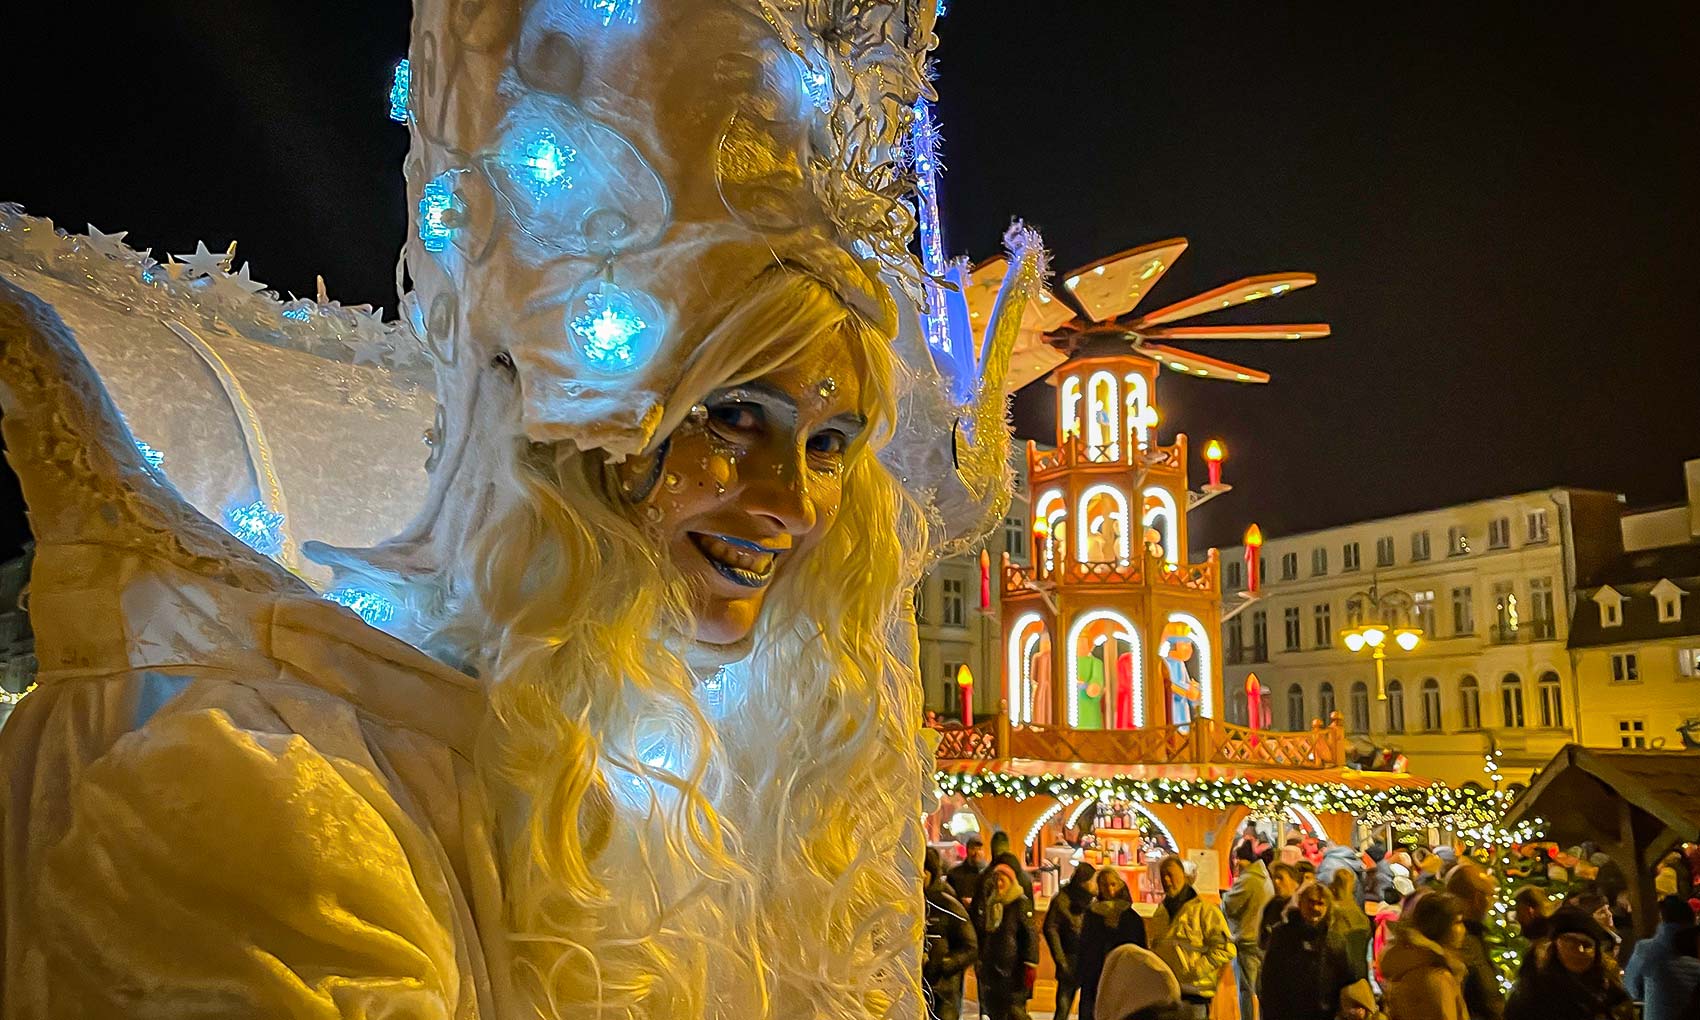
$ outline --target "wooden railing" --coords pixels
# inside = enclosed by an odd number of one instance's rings
[[[1109,445],[1089,445],[1077,435],[1071,435],[1057,448],[1050,450],[1039,450],[1034,446],[1029,461],[1029,474],[1035,476],[1085,466],[1101,466],[1135,463],[1154,470],[1179,469],[1185,462],[1185,444],[1183,438],[1177,436],[1177,442],[1168,446],[1149,446],[1140,451],[1136,446],[1131,448],[1123,443],[1116,443],[1114,457]]]
[[[956,724],[938,725],[942,737],[936,756],[939,762],[1009,758],[1102,764],[1212,764],[1309,769],[1337,768],[1345,763],[1344,727],[1337,712],[1329,725],[1313,720],[1312,730],[1301,732],[1263,731],[1201,717],[1188,727],[1154,726],[1125,730],[1098,730],[1036,725],[1010,726],[1004,714],[981,720],[968,730]]]
[[[1081,562],[1067,557],[1053,569],[1047,571],[1042,564],[1028,565],[1005,563],[1000,570],[1001,592],[1003,598],[1016,597],[1038,589],[1041,585],[1137,585],[1149,580],[1155,584],[1205,592],[1216,592],[1219,563],[1214,554],[1204,562],[1179,566],[1171,571],[1152,559],[1148,575],[1145,558],[1135,558],[1126,563],[1110,562]]]

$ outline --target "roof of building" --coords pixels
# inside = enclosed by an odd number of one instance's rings
[[[1617,843],[1621,835],[1619,812],[1602,810],[1604,805],[1620,798],[1684,842],[1700,839],[1700,786],[1694,779],[1700,772],[1700,751],[1586,748],[1572,743],[1565,746],[1539,774],[1531,786],[1510,806],[1504,823],[1509,826],[1525,820],[1544,819],[1547,836],[1565,844],[1589,841],[1605,844]]]
[[[1700,635],[1700,544],[1687,544],[1624,553],[1580,587],[1569,634],[1569,647],[1592,647]],[[1651,592],[1662,580],[1668,580],[1693,597],[1684,599],[1678,620],[1661,622],[1658,600]],[[1601,606],[1592,598],[1601,588],[1609,587],[1623,597],[1620,613],[1622,623],[1610,627],[1602,625]]]

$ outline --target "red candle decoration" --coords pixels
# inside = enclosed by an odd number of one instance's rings
[[[1263,538],[1259,527],[1254,523],[1247,530],[1244,535],[1245,558],[1247,566],[1247,590],[1253,594],[1260,590],[1260,552]]]
[[[972,700],[973,676],[968,666],[964,664],[959,667],[957,678],[961,700],[961,709],[962,723],[964,727],[971,727],[973,723],[973,709]]]
[[[1221,483],[1222,462],[1225,456],[1225,448],[1219,440],[1212,439],[1207,445],[1204,456],[1207,462],[1207,468],[1210,487],[1219,487]]]
[[[1250,740],[1251,746],[1256,746],[1258,739],[1256,733],[1262,720],[1262,686],[1260,680],[1253,674],[1248,674],[1245,684],[1248,712],[1248,721],[1249,727],[1253,732]]]
[[[982,612],[989,612],[991,607],[990,561],[988,552],[983,548],[979,558],[980,580],[980,600],[979,607]]]

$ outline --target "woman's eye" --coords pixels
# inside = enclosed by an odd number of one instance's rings
[[[848,447],[848,439],[845,434],[836,430],[829,430],[810,437],[808,444],[809,452],[831,455],[842,455]]]
[[[732,402],[709,407],[709,419],[722,431],[745,435],[752,433],[760,428],[763,423],[763,416],[760,407],[754,404]]]

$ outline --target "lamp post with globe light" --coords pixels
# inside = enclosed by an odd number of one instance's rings
[[[1421,640],[1423,631],[1414,625],[1414,601],[1410,593],[1395,589],[1382,594],[1374,580],[1367,592],[1358,592],[1353,597],[1364,601],[1364,623],[1341,631],[1344,644],[1353,653],[1369,648],[1376,671],[1378,700],[1386,700],[1385,663],[1389,641],[1405,652],[1415,651]]]

